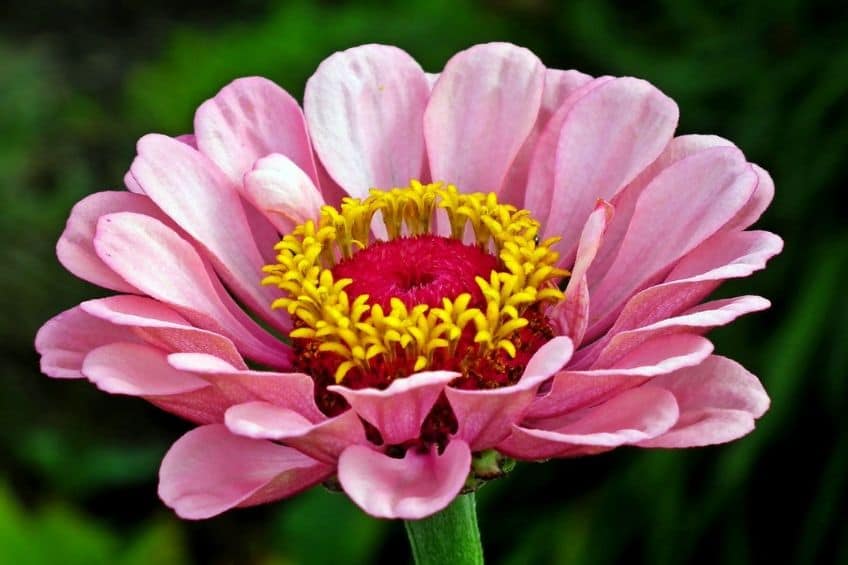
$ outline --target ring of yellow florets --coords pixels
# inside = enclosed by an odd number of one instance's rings
[[[526,211],[499,202],[494,193],[460,193],[454,185],[411,183],[409,187],[384,190],[372,189],[367,199],[344,198],[339,210],[324,205],[316,222],[311,220],[299,225],[276,245],[277,264],[265,266],[263,284],[277,286],[285,293],[271,307],[288,311],[296,325],[288,337],[320,344],[317,351],[336,354],[340,360],[333,376],[339,384],[354,367],[367,371],[370,365],[393,363],[420,371],[431,368],[436,353],[454,354],[468,327],[473,331],[472,345],[479,355],[501,351],[515,358],[517,333],[530,324],[528,311],[538,311],[539,305],[561,300],[564,296],[555,283],[569,272],[557,267],[558,255],[552,248],[559,238],[539,240],[540,224]],[[375,233],[384,232],[390,240],[431,233],[440,213],[445,215],[453,239],[462,241],[468,231],[478,247],[498,258],[503,269],[492,271],[488,279],[475,277],[484,298],[486,307],[470,307],[471,295],[466,292],[454,298],[443,298],[441,308],[423,304],[409,307],[399,299],[392,299],[389,308],[370,303],[368,294],[350,298],[345,290],[353,281],[348,278],[335,280],[331,269],[370,244]]]

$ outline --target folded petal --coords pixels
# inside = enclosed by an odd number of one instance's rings
[[[574,410],[612,397],[615,393],[632,388],[660,375],[667,374],[684,367],[694,366],[704,361],[713,351],[712,344],[704,337],[691,334],[676,334],[656,337],[640,344],[611,364],[583,369],[570,365],[566,370],[556,374],[548,391],[533,402],[526,412],[526,418],[535,419],[547,418],[569,413]]]
[[[680,410],[680,418],[673,428],[661,436],[639,443],[644,447],[693,447],[727,442],[743,436],[753,430],[755,419],[760,417],[769,407],[769,398],[758,379],[736,362],[720,356],[711,356],[702,364],[653,379],[652,384],[662,387],[674,394]]]
[[[674,395],[665,389],[650,385],[644,385],[626,391],[601,404],[570,415],[569,421],[562,423],[553,429],[527,428],[515,425],[512,435],[497,447],[499,451],[516,458],[533,460],[584,454],[582,447],[607,449],[648,440],[664,433],[677,422],[679,411]]]
[[[320,422],[327,419],[315,404],[314,393],[314,382],[310,376],[302,373],[279,373],[268,371],[257,371],[241,369],[228,364],[217,357],[198,353],[175,353],[168,356],[168,363],[175,368],[192,374],[212,384],[231,400],[234,405],[255,401],[262,401],[297,413],[310,422]]]
[[[583,229],[577,251],[576,257],[565,292],[565,299],[551,309],[549,316],[558,326],[561,333],[570,337],[576,346],[580,346],[588,324],[590,298],[586,274],[593,261],[602,242],[606,228],[613,216],[613,207],[604,201],[599,200],[594,211],[590,215]]]
[[[171,306],[194,325],[227,336],[249,357],[272,366],[287,366],[287,348],[280,344],[238,308],[210,274],[208,268],[192,246],[164,224],[148,216],[130,213],[117,213],[102,217],[99,221],[94,244],[99,257],[111,268],[131,284],[146,294]]]
[[[297,101],[276,84],[262,77],[248,77],[237,79],[226,86],[214,97],[203,103],[196,112],[194,122],[197,145],[200,151],[212,160],[237,186],[241,184],[243,175],[249,170],[257,159],[273,153],[285,155],[310,177],[313,182],[317,182],[311,147],[303,114]]]
[[[120,342],[116,342],[96,348],[86,356],[82,368],[83,375],[105,392],[135,396],[170,395],[195,391],[208,386],[207,382],[192,375],[175,369],[168,365],[165,352],[149,345]]]
[[[466,441],[474,452],[493,447],[510,433],[513,424],[517,423],[528,406],[534,399],[539,385],[561,369],[569,360],[573,351],[572,341],[566,337],[556,337],[541,347],[530,360],[522,377],[515,385],[489,390],[467,390],[446,388],[445,393],[458,422],[458,429],[454,437]]]
[[[430,89],[424,72],[415,60],[399,48],[383,45],[365,45],[337,53],[324,60],[306,85],[304,104],[310,132],[316,151],[331,177],[352,197],[366,197],[370,188],[389,188],[408,185],[410,179],[420,179],[424,168],[424,145],[422,127],[422,117]]]
[[[432,179],[455,184],[463,192],[486,191],[498,192],[503,184],[510,167],[535,124],[541,105],[545,76],[544,66],[529,50],[504,43],[490,43],[472,47],[455,55],[446,65],[433,89],[424,117],[424,132]]]
[[[93,242],[98,219],[104,215],[117,212],[135,212],[164,220],[164,215],[149,198],[142,195],[119,191],[104,191],[87,196],[73,207],[65,228],[57,243],[56,250],[58,259],[67,270],[86,281],[99,286],[120,292],[135,292],[135,289],[108,267],[95,253]]]
[[[527,184],[524,193],[524,208],[530,210],[534,217],[545,225],[551,210],[550,205],[555,190],[556,157],[560,134],[564,120],[571,111],[576,103],[592,90],[612,80],[614,77],[600,77],[579,86],[564,100],[560,104],[548,120],[538,137],[529,164]]]
[[[557,144],[554,189],[548,204],[550,211],[546,224],[546,235],[558,235],[563,237],[561,248],[566,256],[574,248],[584,220],[589,214],[598,198],[611,199],[659,156],[671,139],[678,120],[678,109],[673,101],[647,82],[626,77],[608,81],[591,90],[578,100],[563,121]]]
[[[317,460],[332,464],[337,461],[342,451],[352,444],[363,444],[367,442],[364,429],[355,411],[349,410],[337,416],[315,423],[311,422],[296,412],[266,402],[256,401],[231,407],[225,414],[225,423],[230,431],[241,436],[278,441],[292,447]]]
[[[530,165],[541,135],[553,115],[574,92],[592,80],[592,76],[573,70],[545,69],[545,78],[541,104],[533,128],[522,146],[511,167],[499,194],[499,200],[521,207],[524,200]]]
[[[185,144],[165,136],[150,133],[138,142],[138,154],[130,170],[147,194],[165,214],[200,244],[218,273],[231,291],[273,327],[285,331],[291,323],[288,318],[271,312],[269,305],[277,296],[271,288],[258,284],[258,278],[265,261],[257,246],[240,197],[233,183],[204,155]]]
[[[442,454],[438,454],[435,448],[426,454],[408,450],[403,459],[392,458],[363,445],[350,446],[341,454],[338,466],[338,476],[341,486],[351,499],[367,513],[377,518],[392,518],[412,520],[425,518],[445,508],[460,492],[470,471],[471,453],[467,444],[459,439],[449,443]]]
[[[111,323],[88,314],[79,305],[59,314],[48,321],[39,329],[35,339],[35,348],[41,356],[40,367],[43,373],[54,378],[86,378],[80,371],[85,356],[92,350],[104,345],[118,341],[135,342],[139,339],[128,329],[116,326]]]
[[[705,333],[712,329],[728,324],[740,316],[769,308],[770,302],[762,297],[754,296],[739,297],[708,302],[697,306],[681,314],[643,325],[635,320],[641,318],[642,324],[653,319],[655,313],[639,312],[637,308],[631,308],[618,331],[608,332],[612,337],[608,340],[604,339],[600,344],[602,348],[593,364],[597,366],[606,366],[613,363],[635,347],[646,341],[660,336],[683,332],[694,333]],[[629,326],[634,329],[625,329]]]
[[[744,229],[755,223],[765,211],[771,203],[774,197],[775,185],[769,173],[756,164],[751,164],[752,167],[758,178],[758,182],[754,193],[750,199],[725,229]]]
[[[183,519],[202,519],[214,516],[232,508],[256,505],[290,496],[323,480],[332,474],[332,467],[316,461],[291,448],[231,434],[224,425],[208,425],[190,431],[177,441],[166,454],[160,469],[159,497]]]
[[[389,445],[400,444],[419,436],[421,425],[447,384],[461,374],[449,371],[429,371],[412,374],[408,377],[395,380],[384,390],[369,388],[354,390],[341,385],[331,385],[328,390],[341,394],[360,416],[379,430],[385,443]]]
[[[244,189],[247,199],[282,233],[288,233],[297,225],[309,220],[317,220],[321,208],[325,203],[323,197],[311,179],[291,160],[281,154],[273,154],[257,161],[244,178]]]
[[[593,287],[608,271],[617,254],[629,226],[639,197],[647,185],[662,171],[678,161],[699,152],[718,147],[735,147],[731,142],[718,136],[690,134],[676,137],[670,142],[660,156],[614,198],[612,203],[615,209],[615,215],[607,228],[604,238],[604,243],[593,262],[588,274],[589,284]]]
[[[162,303],[150,298],[132,295],[119,295],[84,302],[79,306],[88,314],[122,327],[126,327],[147,343],[169,352],[203,353],[213,355],[241,368],[246,368],[243,359],[231,340],[219,334],[194,327],[174,310]]]
[[[591,289],[592,305],[587,339],[594,339],[610,326],[624,302],[633,294],[665,274],[673,264],[727,224],[747,202],[756,186],[757,177],[740,152],[734,148],[718,147],[697,153],[676,162],[659,173],[640,195],[629,226],[613,265],[596,287]]]

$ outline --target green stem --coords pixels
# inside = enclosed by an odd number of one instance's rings
[[[480,535],[477,523],[475,496],[472,493],[458,496],[450,505],[440,512],[426,519],[414,521],[406,521],[405,524],[415,563],[419,565],[480,565],[484,564]]]

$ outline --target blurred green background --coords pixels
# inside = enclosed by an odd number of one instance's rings
[[[235,76],[268,75],[299,98],[310,72],[331,52],[368,41],[403,46],[429,71],[437,71],[455,51],[477,42],[503,39],[530,47],[548,66],[646,78],[677,100],[681,109],[680,132],[716,133],[731,139],[775,177],[778,197],[759,225],[783,235],[787,250],[763,273],[725,286],[721,294],[761,294],[773,300],[774,308],[711,334],[719,352],[739,360],[762,378],[774,402],[755,433],[731,445],[685,451],[624,449],[594,458],[520,466],[509,477],[486,486],[478,496],[486,552],[489,563],[848,563],[847,477],[848,303],[843,282],[848,274],[848,233],[844,200],[848,139],[848,19],[844,3],[783,0],[739,3],[668,0],[635,3],[583,0],[562,5],[549,0],[354,2],[273,2],[245,0],[218,9],[206,2],[27,1],[5,4],[0,30],[0,343],[0,564],[401,563],[410,560],[402,524],[368,519],[344,497],[317,489],[278,504],[233,512],[202,523],[180,522],[156,497],[157,464],[167,448],[189,426],[137,400],[104,395],[86,382],[56,382],[40,376],[31,340],[40,324],[54,314],[102,291],[74,279],[55,262],[53,248],[72,204],[90,192],[120,186],[138,137],[152,130],[176,135],[189,130],[194,108]]]

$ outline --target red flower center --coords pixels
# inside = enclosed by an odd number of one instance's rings
[[[472,294],[471,306],[483,306],[483,295],[474,278],[481,277],[487,280],[491,272],[499,267],[498,259],[475,246],[466,245],[458,240],[426,234],[409,238],[405,237],[387,241],[378,241],[338,264],[331,270],[336,279],[349,278],[353,282],[345,289],[351,297],[368,295],[370,304],[380,304],[384,309],[389,310],[391,298],[399,298],[410,308],[422,304],[434,307],[442,306],[442,298],[456,299],[462,293]]]
[[[275,284],[285,293],[271,306],[286,309],[295,323],[290,336],[297,368],[315,379],[317,405],[330,417],[348,408],[345,398],[327,389],[338,383],[352,389],[387,388],[392,382],[421,371],[446,370],[459,374],[449,386],[468,389],[492,389],[517,383],[531,356],[554,335],[545,313],[549,304],[563,298],[556,282],[569,273],[557,267],[558,254],[551,249],[556,239],[539,240],[539,224],[525,211],[498,202],[495,194],[462,194],[452,185],[412,183],[407,187],[384,191],[373,189],[367,199],[345,199],[338,209],[325,205],[318,220],[299,225],[277,245],[277,264],[266,266],[264,284]],[[442,444],[456,429],[456,419],[444,393],[425,421],[418,442]],[[372,221],[379,217],[389,238],[374,239]],[[439,214],[450,231],[450,237],[432,235]],[[375,444],[383,441],[373,428],[370,435]]]

